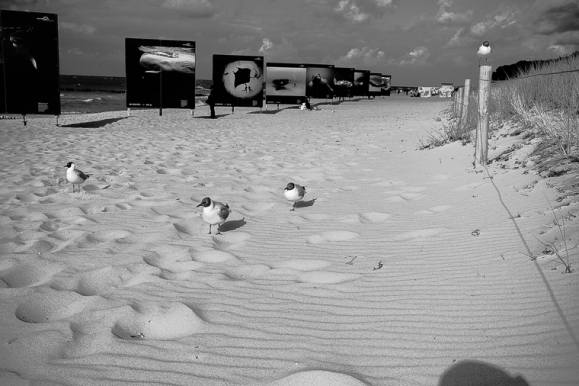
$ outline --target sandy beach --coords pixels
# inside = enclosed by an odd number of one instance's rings
[[[133,110],[128,118],[125,111],[63,115],[56,126],[54,117],[32,117],[24,127],[21,120],[0,120],[0,385],[15,386],[177,385],[340,386],[576,385],[579,381],[579,198],[558,189],[572,176],[541,178],[528,159],[534,144],[507,124],[496,130],[489,144],[489,159],[516,145],[516,150],[480,171],[472,168],[474,145],[457,143],[420,151],[420,141],[448,120],[451,100],[395,97],[319,105],[321,111],[301,111],[296,108],[269,106],[267,110],[217,107],[218,120],[208,119],[209,107],[199,106],[192,117],[188,110]],[[232,212],[218,234],[210,234],[197,206],[205,196],[230,205]],[[74,194],[64,175],[70,160],[91,177]],[[306,186],[306,195],[294,210],[282,194],[289,181]],[[566,248],[574,273],[564,273],[564,264],[542,244],[554,243],[560,253]],[[565,240],[554,220],[565,218]]]

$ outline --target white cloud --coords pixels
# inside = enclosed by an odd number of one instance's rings
[[[260,53],[264,53],[268,50],[272,49],[274,45],[268,38],[264,38],[263,40],[262,38],[262,45],[259,50]]]
[[[496,14],[491,16],[485,21],[478,23],[471,27],[471,33],[476,36],[481,37],[490,31],[500,29],[504,29],[512,26],[517,23],[517,18],[519,13],[516,9],[507,8]]]
[[[462,13],[457,13],[451,10],[453,4],[453,0],[439,0],[438,4],[440,5],[439,11],[435,18],[437,23],[444,25],[452,25],[469,23],[472,19],[474,13],[473,9]]]
[[[400,62],[400,66],[415,65],[421,65],[426,64],[426,60],[429,58],[430,54],[428,48],[424,46],[418,46],[414,50],[407,54],[402,58]]]
[[[163,9],[164,8],[186,13],[188,16],[197,17],[205,17],[210,16],[214,13],[213,5],[207,0],[166,0],[162,5]]]
[[[353,0],[341,0],[336,8],[334,10],[338,13],[342,13],[343,17],[353,22],[353,23],[362,22],[368,19],[370,15],[366,13],[361,12],[360,8],[357,6]]]
[[[377,48],[363,47],[362,49],[354,48],[349,51],[344,55],[333,61],[337,66],[350,66],[355,67],[359,65],[370,66],[370,67],[392,63],[393,61],[387,58],[385,53]]]
[[[250,49],[252,48],[244,48],[246,49],[235,50],[231,51],[231,55],[241,55],[239,56],[248,55],[252,55],[255,53]]]

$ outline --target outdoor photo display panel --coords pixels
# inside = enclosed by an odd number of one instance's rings
[[[335,68],[334,75],[334,82],[335,96],[342,98],[351,97],[353,94],[353,90],[355,70],[354,68]]]
[[[60,114],[59,67],[58,34],[58,22],[56,14],[0,10],[0,35],[1,39],[0,52],[0,82],[2,89],[0,96],[0,113],[29,114]]]
[[[353,95],[356,96],[364,96],[368,95],[369,91],[369,85],[370,71],[366,70],[355,70],[354,74],[354,78]]]
[[[126,69],[126,104],[128,108],[180,108],[195,109],[195,95],[196,45],[194,41],[184,41],[125,38]]]
[[[391,80],[391,75],[382,75],[381,78],[381,90],[382,88],[381,94],[383,95],[390,96]]]
[[[307,65],[306,78],[307,80],[306,95],[313,98],[331,98],[335,95],[334,84],[334,65]]]
[[[380,73],[370,73],[369,80],[369,94],[372,95],[381,95],[382,91],[382,74]]]
[[[215,97],[216,105],[224,105],[254,107],[263,107],[263,83],[265,78],[264,73],[264,58],[256,56],[220,55],[215,54],[213,57],[213,92]]]
[[[275,103],[298,104],[305,102],[306,96],[306,68],[304,64],[266,63],[266,99],[267,103]]]

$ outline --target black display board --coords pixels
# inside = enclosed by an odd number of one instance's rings
[[[223,55],[217,54],[213,54],[213,93],[216,105],[224,105],[254,107],[263,107],[265,74],[264,73],[264,58],[256,56]]]
[[[331,99],[335,95],[334,84],[334,65],[306,64],[307,70],[306,74],[308,83],[306,89],[306,96],[314,98],[322,98]]]
[[[354,74],[354,78],[353,95],[356,96],[367,96],[369,93],[369,88],[370,70],[355,70]]]
[[[391,80],[391,75],[382,75],[381,78],[381,95],[390,96]]]
[[[61,111],[60,102],[59,77],[58,22],[56,14],[0,10],[0,82],[2,89],[0,97],[0,113],[29,114],[50,114],[59,115]]]
[[[336,67],[334,70],[334,84],[335,96],[341,98],[351,97],[353,94],[353,89],[355,73],[355,68],[340,68]]]
[[[301,104],[305,102],[306,98],[306,82],[307,84],[306,66],[302,64],[272,63],[266,63],[266,99],[267,103]]]
[[[382,74],[380,73],[370,73],[369,78],[369,95],[375,96],[377,95],[381,95],[382,91]]]
[[[131,108],[178,108],[195,109],[196,42],[191,41],[125,38],[126,69],[126,107]]]

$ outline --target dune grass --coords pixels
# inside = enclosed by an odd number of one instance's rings
[[[492,122],[511,121],[516,122],[530,132],[526,135],[543,139],[541,148],[544,153],[541,157],[579,163],[579,55],[573,55],[551,64],[535,67],[520,73],[515,78],[492,84],[489,110]],[[421,143],[421,148],[435,147],[458,140],[469,142],[474,138],[478,117],[478,90],[476,86],[471,88],[467,120],[461,124],[458,116],[451,116],[449,124],[431,135]]]

